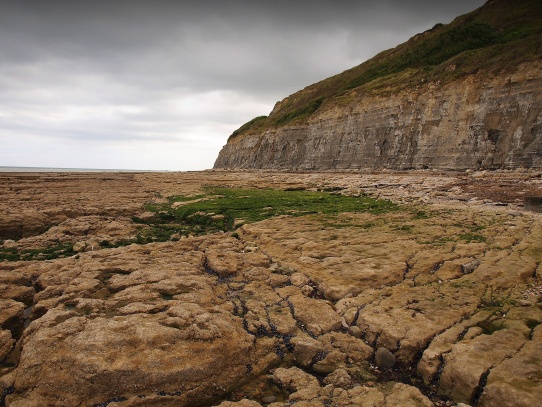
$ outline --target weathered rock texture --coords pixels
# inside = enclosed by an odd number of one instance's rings
[[[441,85],[437,82],[426,83],[388,95],[375,95],[354,91],[346,100],[332,101],[321,106],[310,118],[306,124],[267,129],[259,133],[244,134],[231,138],[221,151],[215,163],[215,168],[254,168],[312,170],[335,169],[416,169],[427,168],[462,170],[466,169],[527,168],[542,168],[542,66],[540,61],[523,65],[509,75],[488,77],[484,72]]]
[[[371,193],[400,203],[396,212],[386,214],[348,213],[333,215],[281,216],[241,226],[234,233],[218,233],[163,242],[82,251],[62,259],[0,262],[0,404],[9,407],[94,407],[271,406],[392,407],[453,406],[460,401],[480,407],[539,407],[542,375],[542,216],[519,207],[526,189],[533,195],[542,194],[542,178],[535,172],[452,174],[394,174],[231,172],[111,175],[66,174],[48,175],[49,183],[39,183],[40,175],[3,175],[3,202],[0,206],[0,222],[10,226],[13,204],[22,212],[32,210],[59,224],[40,234],[3,241],[0,250],[43,248],[62,242],[128,238],[135,232],[131,216],[143,216],[145,201],[171,203],[164,196],[201,194],[200,185],[328,188],[347,194]],[[80,197],[101,187],[105,179],[118,187],[118,193]],[[99,204],[106,202],[114,215],[103,213]],[[55,201],[54,213],[47,210]]]

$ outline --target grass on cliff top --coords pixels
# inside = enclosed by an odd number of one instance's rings
[[[280,127],[287,124],[302,123],[322,107],[331,106],[342,102],[336,99],[355,91],[360,94],[366,93],[389,94],[408,87],[414,87],[430,82],[446,83],[481,70],[488,74],[503,74],[516,68],[520,63],[539,59],[542,52],[542,8],[539,0],[491,0],[479,9],[457,18],[451,24],[437,24],[433,28],[415,36],[406,42],[392,49],[384,51],[358,66],[309,86],[283,100],[269,117],[259,117],[245,124],[231,135],[230,140],[242,134],[254,133],[270,127]],[[403,79],[397,81],[398,76]]]
[[[156,214],[151,219],[135,219],[136,222],[147,224],[149,227],[142,233],[141,240],[152,241],[162,241],[169,240],[172,234],[187,235],[191,234],[198,235],[222,231],[232,231],[240,223],[252,223],[280,215],[301,216],[311,214],[335,214],[343,212],[367,212],[375,214],[381,214],[397,210],[397,206],[389,201],[379,200],[365,196],[357,197],[344,196],[327,192],[296,190],[290,191],[266,189],[240,189],[211,187],[206,189],[206,194],[195,197],[172,197],[167,204],[148,204],[145,209]],[[177,207],[174,203],[184,203]]]

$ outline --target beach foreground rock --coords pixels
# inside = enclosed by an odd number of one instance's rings
[[[521,195],[508,190],[508,206],[495,205],[488,195],[491,188],[477,189],[478,178],[454,174],[338,174],[231,173],[217,172],[173,174],[110,174],[101,178],[83,174],[49,175],[49,189],[40,186],[39,175],[11,176],[9,180],[22,193],[31,185],[39,201],[19,201],[46,217],[54,226],[27,236],[6,236],[1,250],[5,260],[0,263],[0,368],[1,404],[11,407],[66,406],[292,406],[454,406],[458,403],[480,406],[538,406],[542,373],[540,348],[542,337],[542,219],[538,213],[523,211]],[[232,233],[215,233],[199,236],[174,236],[163,242],[139,244],[136,238],[148,225],[136,220],[145,218],[149,203],[173,204],[165,198],[176,195],[191,196],[202,194],[201,183],[244,188],[257,182],[260,187],[331,189],[346,195],[360,194],[360,190],[396,201],[398,209],[384,213],[342,213],[334,215],[279,216],[253,223],[247,222]],[[486,186],[515,182],[539,192],[542,179],[534,173],[484,174]],[[79,207],[79,192],[96,190],[103,181],[119,185],[119,191]],[[45,248],[80,242],[96,242],[95,248],[57,252],[54,259]],[[0,213],[2,225],[15,222],[4,208]],[[0,207],[18,199],[7,194]],[[113,214],[103,213],[104,198]],[[28,255],[17,259],[9,257],[17,253]],[[47,211],[55,200],[54,212]]]

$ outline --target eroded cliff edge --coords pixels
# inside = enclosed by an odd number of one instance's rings
[[[443,169],[450,170],[481,169],[542,168],[542,7],[538,1],[490,0],[482,7],[456,19],[448,25],[439,24],[393,49],[384,51],[360,65],[307,87],[277,103],[269,116],[258,117],[242,126],[231,135],[215,162],[215,168],[250,168],[308,170],[349,169]]]
[[[335,103],[327,108],[323,107],[304,124],[268,129],[259,134],[248,134],[230,139],[217,158],[214,168],[261,168],[306,170],[382,168],[397,169],[412,169],[431,168],[461,170],[472,168],[490,169],[523,167],[542,168],[542,71],[540,61],[520,66],[512,75],[487,77],[482,72],[442,86],[437,82],[426,83],[388,96],[353,95],[348,103]]]

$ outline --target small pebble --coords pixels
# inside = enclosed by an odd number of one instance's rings
[[[262,402],[267,404],[272,403],[276,400],[276,396],[272,395],[271,395],[262,398]]]
[[[391,368],[395,365],[396,361],[395,355],[385,348],[382,347],[377,349],[375,356],[375,361],[378,367],[381,368]]]

